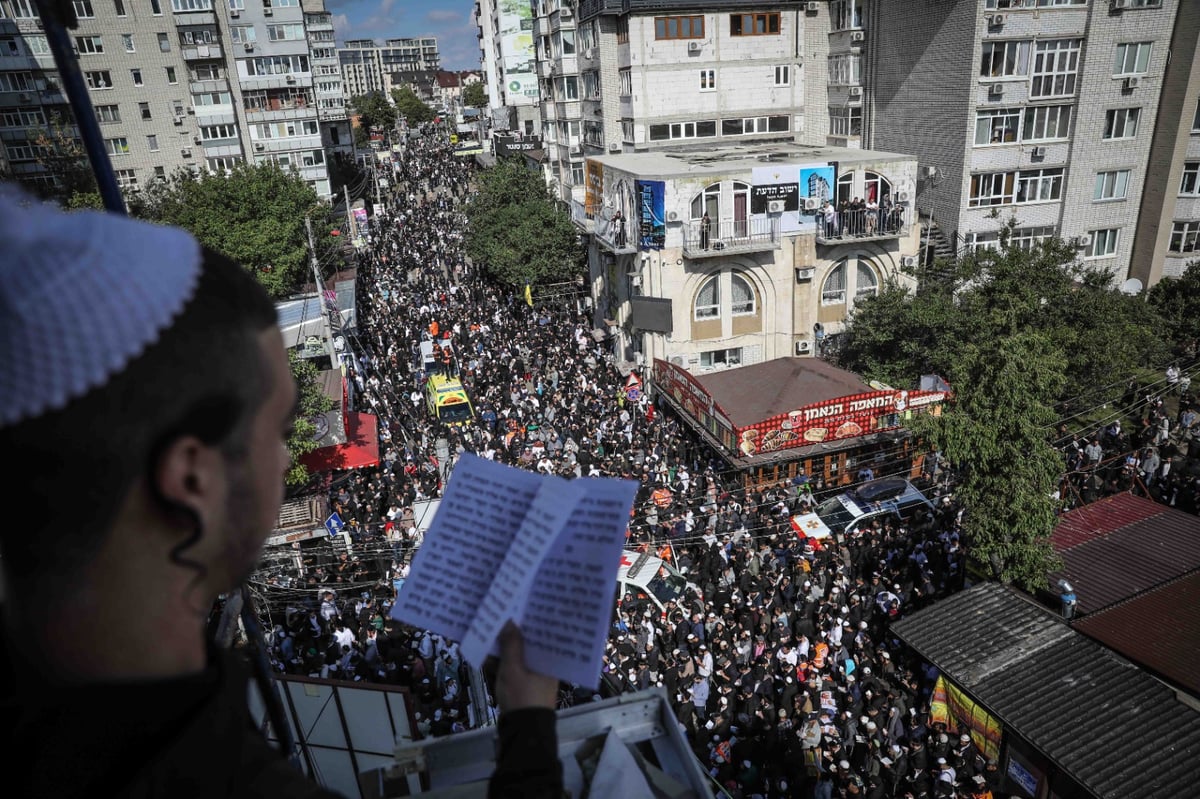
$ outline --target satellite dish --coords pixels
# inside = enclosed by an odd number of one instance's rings
[[[1143,288],[1142,282],[1136,278],[1131,278],[1125,281],[1124,281],[1120,289],[1123,294],[1130,295],[1135,295],[1140,293]]]

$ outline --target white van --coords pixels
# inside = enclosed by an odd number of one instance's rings
[[[622,555],[617,575],[620,599],[628,592],[638,599],[647,599],[665,612],[667,602],[673,600],[679,605],[689,590],[702,599],[702,590],[689,580],[671,564],[649,553],[625,550]]]

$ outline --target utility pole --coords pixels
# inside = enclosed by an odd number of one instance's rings
[[[351,201],[348,189],[348,184],[343,185],[346,207],[346,211],[350,232],[351,244],[356,240],[356,227],[351,206]]]

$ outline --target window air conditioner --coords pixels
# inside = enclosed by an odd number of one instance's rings
[[[772,200],[768,201],[767,208],[768,213],[782,213],[785,209],[785,200]]]
[[[174,124],[178,126],[183,124],[184,117],[180,114],[176,114],[174,117]]]
[[[817,13],[820,8],[820,2],[806,2],[805,9],[807,13]]]
[[[294,75],[288,74],[285,79],[287,83],[295,83],[296,79]]]
[[[817,197],[804,198],[804,210],[817,210],[820,206],[820,202]]]
[[[851,86],[849,89],[849,97],[861,97],[862,93],[862,86]]]
[[[896,194],[896,201],[901,203],[909,201],[909,192],[905,191],[898,191]]]
[[[273,9],[270,7],[264,7],[264,16],[273,16]]]
[[[181,156],[187,158],[192,156],[191,148],[181,148]]]
[[[998,98],[1003,97],[1004,89],[1002,84],[997,83],[989,85],[988,90],[988,96],[991,98]]]
[[[1005,22],[1005,14],[993,14],[987,16],[987,21],[990,27],[1001,27]]]
[[[1092,242],[1092,238],[1088,233],[1080,236],[1076,237],[1075,242],[1076,247],[1082,248],[1090,246]]]
[[[1111,0],[1110,9],[1116,11],[1123,10],[1130,7],[1128,1],[1129,0]]]
[[[1031,149],[1031,157],[1036,158],[1041,158],[1045,157],[1046,153],[1046,148],[1043,146],[1036,146]]]
[[[1123,86],[1124,90],[1129,91],[1138,88],[1140,84],[1140,77],[1134,76],[1130,76],[1125,78],[1124,77]]]
[[[861,43],[865,41],[865,36],[864,32],[860,30],[851,31],[850,40],[853,43]]]
[[[667,215],[667,220],[673,222],[678,221],[679,217],[677,211],[670,211]]]
[[[610,153],[617,153],[621,152],[622,148],[621,143],[617,142],[610,142],[608,149]]]
[[[559,10],[560,19],[565,20],[569,20],[573,18],[573,13],[571,8],[567,6],[562,6]]]
[[[933,177],[937,175],[937,170],[936,166],[930,165],[922,167],[922,172],[923,176],[928,177]]]
[[[235,9],[231,9],[230,14],[231,18],[236,19],[240,18],[240,10]]]
[[[796,267],[795,270],[796,282],[803,282],[812,280],[815,274],[815,267]]]
[[[202,145],[203,141],[201,137],[197,136],[198,137],[194,137],[194,144],[198,145]]]
[[[701,42],[697,41],[689,41],[688,44],[687,49],[689,53],[697,53],[701,51],[702,47]]]
[[[917,264],[917,256],[901,256],[901,263],[902,267],[907,268],[914,268]]]
[[[264,151],[265,149],[265,144],[263,143],[256,143],[255,146],[255,150],[258,151]]]
[[[250,42],[246,42],[243,46],[246,52],[253,52],[255,47],[254,43]]]
[[[802,355],[806,355],[811,353],[812,345],[811,341],[804,339],[795,341],[795,353],[797,356]]]

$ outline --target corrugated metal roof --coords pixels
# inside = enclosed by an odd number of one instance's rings
[[[729,416],[736,426],[750,425],[776,415],[814,403],[875,390],[853,373],[835,367],[818,358],[783,357],[757,364],[696,376],[697,380]]]
[[[1064,562],[1064,570],[1050,574],[1050,585],[1062,576],[1070,581],[1076,593],[1079,613],[1085,615],[1113,605],[1175,579],[1200,567],[1200,517],[1124,492],[1064,514],[1052,537],[1052,543]]]
[[[1200,713],[1179,702],[1172,690],[1122,657],[1069,628],[1061,619],[1010,589],[995,583],[984,583],[950,597],[893,625],[893,632],[985,706],[1010,729],[1025,738],[1100,799],[1148,799],[1200,797],[1196,775],[1200,754]]]
[[[1200,698],[1200,671],[1196,668],[1200,652],[1200,571],[1196,571],[1176,581],[1086,617],[1074,623],[1073,627],[1144,666]]]

